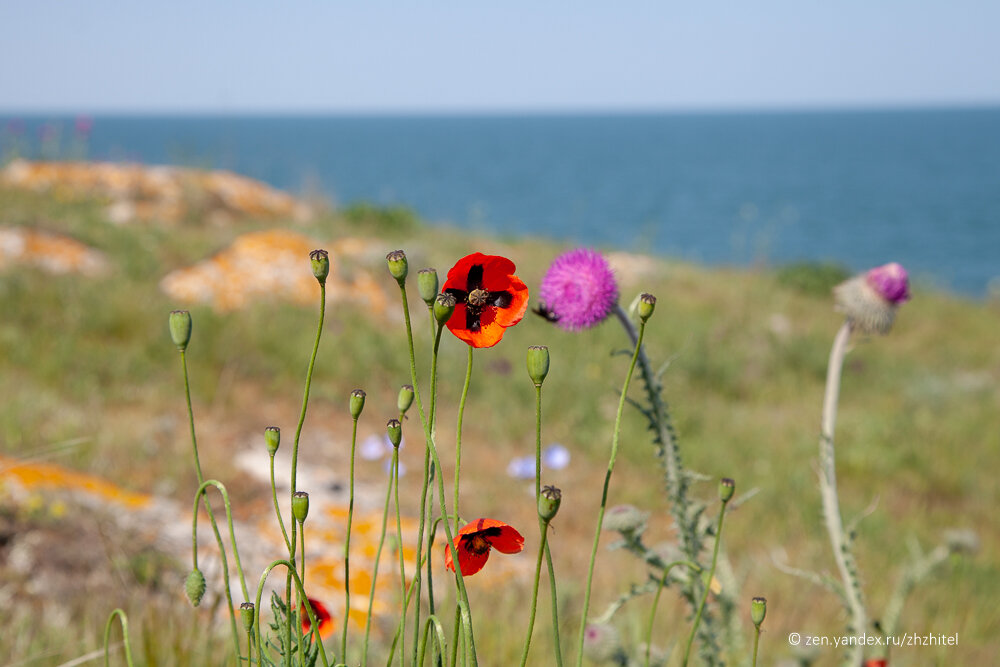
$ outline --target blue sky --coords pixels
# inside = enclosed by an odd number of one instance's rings
[[[1000,104],[1000,3],[995,0],[911,1],[893,0],[788,0],[676,2],[520,1],[493,2],[399,1],[206,2],[28,1],[0,3],[0,112],[369,112],[747,109]]]

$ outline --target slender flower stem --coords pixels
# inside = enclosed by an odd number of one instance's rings
[[[188,370],[186,362],[186,351],[181,349],[180,354],[189,424],[189,428],[196,473],[199,485],[205,484],[200,462],[195,428]],[[232,599],[228,578],[228,570],[224,567],[224,573],[226,585],[225,589],[231,625],[238,657],[240,653],[239,646],[239,635],[237,627],[235,606]],[[207,496],[203,496],[202,500],[206,511],[209,517],[213,532],[220,550],[224,566],[226,565],[224,543]]]
[[[760,636],[760,625],[755,626],[755,633],[753,649],[752,667],[756,667],[757,663],[758,652],[758,648]]]
[[[541,402],[542,384],[535,384],[536,403],[535,408],[536,453],[535,460],[535,488],[536,504],[539,500],[541,495],[541,482],[540,478],[541,474]]]
[[[370,632],[373,606],[381,554],[383,549],[386,533],[387,524],[398,459],[398,449],[394,448],[393,451],[390,477],[385,500],[379,539],[374,562],[369,598],[368,610],[365,628],[365,637],[363,650],[362,665],[367,665]]]
[[[355,494],[355,458],[358,418],[354,416],[353,421],[350,460],[349,493],[349,502],[344,552],[344,589],[345,593],[344,620],[341,640],[340,655],[346,661],[347,640],[350,606],[350,546]]]
[[[419,667],[422,667],[425,655],[427,642],[430,636],[432,636],[436,639],[438,651],[443,654],[446,650],[446,642],[443,628],[439,620],[435,615],[431,614],[427,619],[424,634],[416,660],[414,664]],[[430,631],[433,627],[434,632],[433,636]]]
[[[468,347],[467,368],[459,405],[456,433],[456,441],[454,481],[454,498],[455,530],[460,530],[459,494],[461,455],[462,431],[465,407],[471,380],[473,361],[473,348],[470,344]]]
[[[282,566],[286,568],[293,580],[298,594],[303,600],[307,600],[302,582],[292,561],[284,559],[280,559],[269,564],[262,573],[259,581],[255,599],[255,616],[254,631],[257,647],[258,665],[271,664],[264,661],[260,627],[261,614],[260,612],[264,587],[268,576],[275,567]],[[315,632],[319,657],[325,667],[330,667],[320,633]],[[315,612],[311,604],[303,604],[310,621],[310,627],[315,631],[319,627]]]
[[[523,648],[520,664],[521,667],[525,666],[527,660],[536,613],[538,591],[543,557],[547,544],[548,522],[539,518],[539,523],[541,538],[536,564],[536,568],[533,586],[532,598],[528,629]]]
[[[404,666],[405,638],[407,608],[406,581],[403,548],[403,537],[401,525],[399,494],[399,467],[398,448],[394,449],[393,464],[395,514],[397,537],[397,547],[399,559],[399,570],[401,594],[400,602],[401,606],[400,659],[400,666]],[[419,562],[418,560],[417,572],[419,572]]]
[[[616,459],[618,447],[621,421],[627,394],[640,351],[645,327],[645,321],[640,326],[634,350],[622,390],[617,411],[614,427],[611,452],[602,492],[602,497],[589,565],[577,649],[577,666],[582,665],[584,637],[590,600],[595,561],[607,503],[609,486]]]
[[[399,285],[406,329],[411,373],[411,383],[414,388],[414,394],[425,435],[425,439],[431,451],[432,463],[439,472],[437,476],[440,514],[455,568],[455,578],[462,604],[463,612],[467,618],[463,617],[465,631],[467,656],[473,667],[478,667],[471,613],[468,602],[468,595],[461,569],[457,551],[454,545],[452,532],[448,519],[443,478],[440,458],[437,451],[434,437],[424,411],[418,388],[412,330],[405,285]]]
[[[706,603],[711,587],[711,583],[716,567],[721,542],[723,523],[725,516],[727,501],[723,501],[720,508],[715,535],[715,543],[713,549],[713,555],[707,580],[704,585],[704,592],[700,602],[686,646],[682,664],[684,666],[688,665],[691,647],[704,611]]]
[[[273,505],[279,525],[281,529],[284,541],[289,552],[291,552],[291,545],[280,510],[277,497],[275,478],[274,454],[269,454],[269,464],[271,491]]]
[[[851,323],[847,320],[837,333],[830,353],[824,398],[820,439],[819,478],[824,517],[835,559],[843,584],[843,588],[849,619],[849,634],[856,634],[866,631],[866,613],[856,563],[852,555],[850,540],[845,532],[840,511],[836,480],[834,438],[841,375],[851,332]],[[862,661],[863,649],[862,644],[851,642],[843,664],[857,665]]]
[[[562,667],[563,663],[561,648],[561,639],[559,630],[558,607],[558,600],[556,584],[556,580],[551,553],[550,545],[547,543],[545,548],[548,576],[550,584],[551,609],[554,647],[556,663],[557,667]]]
[[[701,572],[701,567],[696,564],[689,561],[675,561],[666,566],[657,588],[652,605],[647,626],[646,638],[645,667],[649,667],[651,658],[652,633],[653,629],[655,616],[661,594],[669,577],[669,573],[674,566],[680,565],[684,565],[696,572]]]
[[[127,614],[120,608],[116,608],[110,615],[106,623],[104,637],[104,659],[105,667],[109,666],[110,635],[115,618],[118,618],[122,629],[123,641],[126,662],[129,667],[133,667],[133,662],[129,638]]]

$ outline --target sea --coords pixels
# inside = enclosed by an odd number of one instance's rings
[[[0,158],[11,155],[163,163],[232,170],[298,194],[321,195],[340,207],[359,202],[408,207],[430,222],[505,236],[533,235],[555,239],[565,244],[651,253],[713,265],[778,266],[795,262],[836,262],[854,271],[896,260],[908,269],[917,284],[947,290],[976,299],[1000,293],[1000,108],[769,112],[449,115],[196,115],[0,116]]]

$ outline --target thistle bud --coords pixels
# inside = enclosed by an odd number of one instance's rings
[[[330,264],[328,252],[326,250],[318,249],[312,251],[309,256],[311,263],[312,271],[317,280],[321,285],[325,285],[330,269]]]
[[[169,329],[172,340],[179,351],[185,351],[190,339],[192,330],[192,320],[189,311],[183,310],[174,310],[169,315]]]
[[[366,393],[363,389],[356,389],[351,392],[349,404],[351,414],[353,419],[357,421],[365,405]]]
[[[721,478],[719,485],[719,494],[720,500],[724,503],[728,503],[735,493],[735,483],[733,479],[729,478]]]
[[[302,491],[298,491],[293,494],[291,503],[293,516],[300,524],[305,522],[309,511],[309,493]]]
[[[255,623],[255,617],[256,611],[254,602],[243,602],[240,606],[240,615],[243,626],[247,632],[251,632]]]
[[[538,512],[541,519],[547,523],[557,515],[561,502],[561,490],[553,486],[549,485],[542,488],[538,501]]]
[[[550,356],[547,346],[529,346],[527,354],[527,368],[529,376],[534,383],[536,387],[541,386],[549,370]]]
[[[751,603],[751,619],[753,623],[758,629],[765,619],[766,613],[766,599],[763,597],[753,597]]]
[[[397,400],[397,408],[401,414],[405,414],[412,405],[414,398],[414,390],[413,386],[408,384],[402,386],[400,389]]]
[[[637,310],[639,317],[642,322],[646,322],[653,313],[656,305],[656,297],[647,293],[641,293]]]
[[[429,307],[432,307],[438,293],[439,283],[436,269],[432,268],[426,268],[418,271],[417,280],[418,291],[421,297]]]
[[[837,308],[846,315],[854,328],[865,334],[887,334],[891,329],[898,306],[910,298],[908,286],[908,275],[905,269],[897,263],[891,263],[870,270],[866,273],[854,277],[837,286],[833,290]]]
[[[408,272],[408,263],[404,250],[395,250],[386,255],[387,264],[390,273],[397,281],[401,287],[404,283]]]
[[[194,607],[199,606],[206,590],[206,581],[204,575],[199,569],[195,568],[189,574],[185,582],[185,589],[188,599]]]
[[[433,307],[433,314],[438,324],[443,326],[451,317],[456,307],[456,301],[455,297],[449,294],[439,294],[436,298]]]
[[[401,425],[398,419],[389,419],[386,425],[389,439],[394,448],[398,448],[400,445],[402,437]]]
[[[644,528],[648,518],[648,513],[643,512],[634,506],[629,504],[622,504],[609,508],[603,522],[603,529],[611,531],[616,531],[622,533],[634,533]]]
[[[264,435],[265,441],[269,455],[274,456],[280,445],[280,428],[276,426],[270,426],[265,428]]]
[[[586,626],[584,633],[584,642],[583,647],[584,653],[588,658],[596,663],[616,662],[625,657],[618,632],[613,626],[605,623],[594,623]],[[619,664],[627,664],[622,659]]]

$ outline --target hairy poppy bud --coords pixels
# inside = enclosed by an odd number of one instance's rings
[[[402,438],[401,425],[398,419],[389,419],[386,425],[388,437],[394,448],[398,448]]]
[[[766,599],[763,597],[754,597],[751,602],[751,620],[758,629],[766,617]]]
[[[653,313],[656,305],[656,297],[647,293],[641,294],[637,310],[640,318],[642,322],[646,322]]]
[[[191,571],[186,579],[185,586],[185,590],[188,598],[194,607],[198,607],[206,590],[206,581],[204,575],[199,569],[196,568]]]
[[[192,328],[192,320],[189,311],[183,310],[174,310],[169,315],[169,329],[172,340],[177,347],[179,351],[184,351],[188,345],[191,336]]]
[[[245,630],[250,633],[254,627],[255,619],[255,615],[256,611],[254,602],[243,602],[240,606],[240,617]]]
[[[390,273],[397,281],[401,287],[404,283],[408,272],[408,263],[404,250],[395,250],[386,255],[387,264]]]
[[[456,301],[455,297],[449,294],[439,294],[436,298],[433,307],[433,313],[436,320],[442,326],[451,318],[456,306]]]
[[[356,420],[358,419],[365,405],[366,393],[363,389],[356,389],[351,392],[349,405],[352,418]]]
[[[542,488],[538,501],[538,513],[542,520],[547,523],[557,515],[561,502],[561,490],[553,486],[549,485]]]
[[[527,368],[529,376],[536,386],[541,386],[549,370],[550,356],[547,346],[529,346],[527,354]]]
[[[438,293],[439,283],[437,272],[435,268],[426,268],[418,271],[417,280],[418,291],[421,297],[429,307],[432,306]]]
[[[296,491],[292,497],[292,512],[295,519],[300,523],[304,523],[308,515],[309,509],[309,493],[302,491]]]
[[[414,389],[412,385],[407,384],[402,386],[399,392],[397,400],[397,408],[401,414],[405,414],[412,405],[414,398]]]
[[[726,503],[733,497],[735,490],[735,481],[729,478],[721,478],[719,485],[719,496],[722,502]]]
[[[267,426],[264,432],[265,442],[269,453],[272,457],[279,448],[280,442],[280,428],[276,426]]]
[[[321,285],[325,283],[330,271],[330,264],[328,252],[326,250],[319,249],[311,251],[309,256],[313,273],[317,280]]]

